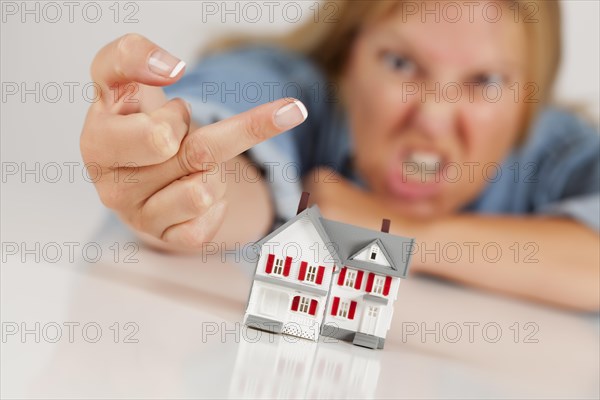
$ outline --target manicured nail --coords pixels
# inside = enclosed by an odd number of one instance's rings
[[[304,121],[307,117],[308,113],[306,108],[303,103],[298,100],[294,100],[294,101],[282,107],[275,113],[274,118],[276,125],[282,129],[288,129],[298,125]]]
[[[185,66],[185,62],[175,57],[168,53],[163,50],[157,50],[150,56],[148,64],[150,70],[154,73],[163,77],[168,78],[172,78],[178,75]]]

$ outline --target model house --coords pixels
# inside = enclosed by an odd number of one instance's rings
[[[390,220],[383,220],[381,232],[325,219],[321,215],[317,206],[307,207],[309,194],[304,192],[296,216],[255,244],[259,257],[244,319],[246,325],[264,330],[316,340],[322,335],[352,342],[357,345],[372,348],[382,348],[393,317],[393,305],[396,300],[401,278],[406,278],[414,240],[389,234]]]

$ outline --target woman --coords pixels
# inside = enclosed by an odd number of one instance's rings
[[[246,242],[264,235],[276,220],[292,216],[303,186],[326,217],[375,229],[383,216],[393,221],[391,233],[417,237],[417,252],[412,259],[412,269],[474,286],[574,309],[594,311],[599,309],[599,139],[595,130],[570,114],[548,106],[560,54],[559,9],[555,1],[505,1],[477,3],[478,7],[440,18],[400,1],[362,2],[337,1],[334,18],[310,23],[283,39],[212,53],[184,76],[182,62],[139,35],[128,35],[102,48],[92,64],[92,75],[102,90],[102,101],[91,106],[82,134],[81,145],[84,161],[105,166],[96,186],[101,199],[148,242],[164,250],[199,249],[209,241],[220,243]],[[168,101],[160,86],[168,86],[167,95],[178,98]]]

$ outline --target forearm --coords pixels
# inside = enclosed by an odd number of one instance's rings
[[[488,216],[469,214],[461,214],[432,219],[428,221],[407,219],[394,206],[355,186],[339,176],[324,182],[312,176],[329,176],[330,170],[322,169],[318,175],[308,175],[304,183],[325,217],[371,229],[380,229],[383,217],[392,220],[390,233],[416,238],[410,266],[412,272],[422,272],[478,287],[551,304],[562,307],[586,311],[598,311],[600,307],[600,245],[598,233],[574,221],[564,218],[548,216]]]
[[[521,217],[462,214],[436,218],[429,221],[411,220],[400,214],[389,204],[339,178],[337,184],[308,184],[326,217],[373,229],[379,229],[382,218],[392,219],[391,232],[403,236],[416,237],[415,251],[411,259],[411,272],[431,274],[470,285],[568,308],[591,311],[600,309],[600,272],[599,237],[597,233],[567,218],[526,216]]]
[[[590,311],[599,310],[600,261],[598,251],[598,234],[571,220],[553,217],[528,217],[518,218],[506,216],[491,217],[474,215],[457,215],[436,220],[426,224],[411,224],[407,231],[396,225],[395,233],[415,236],[418,249],[412,259],[413,271],[427,273],[479,287],[564,307]]]

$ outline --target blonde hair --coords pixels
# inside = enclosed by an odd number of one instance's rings
[[[212,50],[255,43],[268,43],[280,46],[305,55],[313,60],[333,82],[340,76],[347,61],[355,38],[365,25],[391,14],[403,0],[331,0],[320,3],[319,18],[316,23],[311,19],[293,31],[281,37],[259,37],[251,39],[226,39],[210,49]],[[528,64],[527,81],[536,84],[533,88],[537,91],[526,105],[524,128],[528,127],[540,107],[552,99],[552,92],[561,58],[561,29],[560,6],[558,0],[499,0],[499,2],[509,5],[521,23],[525,26],[528,43],[527,52],[530,56]],[[324,18],[329,14],[332,18]]]

